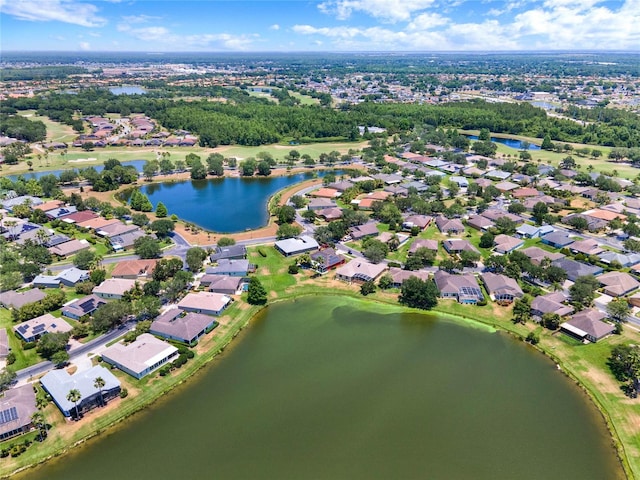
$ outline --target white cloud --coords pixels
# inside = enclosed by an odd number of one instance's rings
[[[192,48],[214,48],[230,50],[247,50],[259,36],[255,34],[232,35],[227,33],[199,34],[184,35],[175,33],[163,26],[132,27],[129,23],[122,23],[117,26],[117,30],[127,34],[138,40],[154,43],[154,47],[161,45],[165,48],[182,50]]]
[[[437,13],[424,13],[419,15],[407,26],[407,30],[411,31],[422,30],[427,30],[445,25],[451,21],[449,19],[444,17]]]
[[[97,27],[105,25],[107,20],[97,15],[99,9],[95,5],[86,3],[80,3],[73,0],[0,0],[0,10],[5,14],[16,17],[21,20],[32,21],[58,21],[88,27]]]
[[[122,19],[124,23],[131,24],[137,24],[148,23],[148,22],[161,19],[161,17],[141,14],[142,15],[137,15],[123,16]]]
[[[427,9],[433,5],[434,0],[327,0],[317,6],[324,13],[334,15],[341,20],[345,20],[349,18],[353,12],[359,11],[384,21],[393,22],[410,20],[413,13]]]
[[[87,42],[80,42],[79,45],[80,50],[87,51],[89,51],[91,48],[90,44]]]
[[[274,24],[269,27],[272,30],[276,30],[274,31],[280,30],[280,25],[278,24]]]

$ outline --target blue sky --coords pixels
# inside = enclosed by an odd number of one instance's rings
[[[552,50],[623,50],[640,51],[640,0],[601,1],[597,0],[335,0],[246,1],[242,0],[0,0],[0,49],[5,50],[112,51],[489,51]]]

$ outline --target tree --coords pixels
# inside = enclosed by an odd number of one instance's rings
[[[364,296],[366,296],[370,294],[375,293],[376,289],[376,286],[374,282],[374,281],[369,280],[371,281],[366,281],[362,283],[360,290],[360,293]]]
[[[159,163],[155,160],[150,160],[152,161],[147,160],[143,166],[143,174],[145,178],[148,182],[152,180],[154,175],[158,172],[159,168]]]
[[[296,216],[296,211],[294,207],[290,205],[283,205],[277,209],[277,216],[279,224],[291,223],[295,220]]]
[[[292,205],[297,209],[303,208],[306,204],[306,201],[304,197],[300,195],[293,195],[289,200]]]
[[[590,306],[594,299],[596,290],[598,289],[600,285],[597,279],[592,275],[578,277],[570,288],[570,300],[577,310]]]
[[[190,175],[192,180],[198,180],[205,179],[207,175],[207,170],[199,159],[191,162],[191,170]]]
[[[508,210],[509,213],[516,214],[518,215],[525,212],[526,208],[522,203],[518,202],[514,202],[509,205]]]
[[[6,366],[4,369],[0,371],[0,391],[6,390],[10,386],[14,383],[17,377],[16,372]]]
[[[120,323],[131,314],[131,304],[122,300],[116,300],[107,303],[101,306],[95,311],[91,320],[92,329],[97,332],[103,332],[109,330]]]
[[[463,250],[459,255],[461,262],[464,267],[475,267],[476,263],[480,260],[481,256],[480,253],[469,250]]]
[[[256,277],[251,277],[248,288],[248,295],[247,300],[249,304],[256,305],[262,305],[266,304],[267,300],[267,293],[265,289],[260,280]]]
[[[535,220],[537,225],[542,225],[546,216],[548,213],[548,206],[543,202],[538,202],[533,206],[532,216]]]
[[[88,270],[95,266],[97,258],[96,254],[92,249],[88,249],[78,252],[73,258],[73,264],[78,268],[82,270]]]
[[[546,150],[553,150],[554,146],[551,140],[550,134],[546,134],[543,139],[543,141],[541,145],[541,149]]]
[[[433,265],[435,261],[436,257],[436,251],[429,249],[425,247],[420,247],[411,255],[407,259],[404,266],[405,270],[418,270],[424,267]]]
[[[276,238],[279,240],[289,238],[297,237],[303,230],[298,226],[284,223],[280,225],[276,233]]]
[[[495,237],[492,233],[488,232],[486,232],[480,237],[479,247],[484,248],[492,248],[494,244],[494,241]]]
[[[617,323],[622,323],[627,321],[630,311],[630,307],[627,300],[624,298],[620,297],[612,300],[606,306],[606,311],[608,315],[609,319]]]
[[[61,366],[67,363],[70,357],[66,350],[60,350],[53,354],[50,358],[50,359],[53,364],[57,366]]]
[[[160,201],[157,205],[156,210],[156,215],[158,218],[162,218],[167,217],[168,213],[166,206],[161,202]]]
[[[191,272],[198,272],[202,267],[203,263],[207,256],[207,252],[203,249],[199,247],[192,247],[187,250],[186,255],[186,262],[188,267]]]
[[[105,387],[106,383],[102,377],[96,377],[94,381],[94,387],[99,390],[100,397],[101,401],[101,405],[104,405],[103,390],[104,386]]]
[[[617,380],[622,381],[630,380],[633,382],[637,382],[637,380],[640,375],[640,348],[636,345],[621,344],[613,347],[608,360],[608,364],[610,369]]]
[[[212,153],[207,159],[207,165],[209,174],[217,176],[224,176],[224,168],[223,161],[224,163],[224,158],[221,154],[217,153]]]
[[[134,225],[142,227],[147,225],[149,222],[149,217],[143,213],[132,214],[132,222]]]
[[[66,351],[67,345],[70,335],[68,332],[63,333],[61,332],[57,332],[53,333],[46,333],[42,335],[38,341],[36,348],[37,351],[42,357],[50,359],[53,355],[59,351]]]
[[[257,166],[256,163],[255,159],[251,158],[248,158],[240,164],[240,171],[242,176],[253,176]]]
[[[175,223],[169,219],[160,219],[153,221],[150,225],[150,229],[155,232],[158,237],[166,237],[170,232],[174,231],[175,227]]]
[[[235,239],[228,237],[221,237],[218,241],[217,246],[220,247],[231,246],[236,244],[236,243]]]
[[[550,330],[557,330],[559,327],[561,322],[561,318],[559,314],[551,312],[543,314],[541,321],[542,325],[546,328]]]
[[[389,250],[387,245],[379,240],[372,238],[366,238],[363,242],[364,249],[362,252],[367,259],[373,263],[378,263],[382,261],[387,255]]]
[[[379,278],[378,284],[379,288],[383,289],[384,290],[391,288],[393,284],[393,279],[390,274],[385,274]]]
[[[531,316],[531,301],[530,297],[526,296],[521,299],[516,299],[514,303],[513,312],[513,323],[520,323],[524,324],[528,320],[530,320]]]
[[[410,307],[418,308],[428,310],[432,309],[437,305],[439,292],[434,282],[432,281],[424,281],[416,277],[412,276],[402,284],[401,291],[399,298],[399,302]]]
[[[138,255],[143,259],[149,259],[156,258],[160,257],[161,252],[161,248],[159,242],[153,238],[148,236],[138,238],[134,242],[134,252]]]
[[[67,395],[67,400],[74,403],[76,412],[76,418],[79,418],[79,413],[78,406],[77,402],[81,400],[82,396],[79,390],[77,389],[71,389]]]
[[[263,176],[269,176],[271,173],[271,167],[270,163],[266,160],[261,160],[257,165],[257,171],[258,175]]]
[[[575,230],[580,232],[585,230],[588,229],[588,222],[586,219],[581,216],[573,216],[567,220],[567,223],[575,229]]]

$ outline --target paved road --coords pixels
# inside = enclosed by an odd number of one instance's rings
[[[108,343],[125,334],[135,326],[135,322],[129,322],[121,328],[113,330],[84,344],[69,350],[70,362],[79,357],[96,349],[104,346]],[[54,368],[54,364],[48,360],[15,372],[17,373],[17,382],[26,381],[31,377],[40,375]]]

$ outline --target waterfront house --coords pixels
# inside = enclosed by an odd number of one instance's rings
[[[168,339],[184,343],[191,346],[195,345],[199,338],[214,329],[217,324],[213,316],[190,312],[185,312],[179,309],[172,309],[167,311],[155,319],[150,328],[150,333]]]
[[[199,292],[195,293],[188,293],[178,304],[178,308],[188,312],[201,313],[207,315],[219,315],[232,303],[233,299],[227,295],[211,292]]]
[[[586,340],[594,343],[606,336],[612,334],[615,330],[614,326],[602,320],[607,317],[604,313],[594,309],[587,309],[573,315],[568,321],[561,324],[560,328],[562,332],[583,341]]]
[[[336,271],[336,278],[347,283],[373,281],[379,277],[388,267],[384,264],[374,264],[359,258],[355,258],[348,263],[339,267]]]
[[[135,341],[126,345],[120,342],[114,344],[102,352],[102,357],[105,362],[116,367],[126,373],[139,380],[173,359],[178,353],[178,349],[174,346],[147,333],[143,333],[137,337]]]
[[[338,253],[332,248],[326,248],[311,254],[311,258],[314,263],[314,269],[319,273],[325,273],[332,269],[336,268],[346,262],[346,258]]]
[[[208,290],[212,292],[230,295],[238,294],[242,290],[245,280],[241,277],[225,275],[206,274],[200,278],[200,285],[208,287]]]
[[[524,293],[516,280],[504,275],[485,272],[480,276],[490,297],[494,301],[511,303],[516,298],[522,298]]]
[[[392,279],[392,288],[401,288],[403,283],[411,277],[415,277],[421,280],[425,281],[429,280],[431,275],[428,271],[424,270],[416,270],[414,271],[406,270],[396,267],[391,267],[388,273]]]
[[[87,370],[78,371],[72,375],[63,369],[50,371],[40,379],[41,387],[52,397],[54,402],[65,417],[77,417],[77,412],[81,415],[83,411],[89,410],[119,395],[121,387],[120,381],[104,366],[97,365]],[[67,399],[68,393],[74,389],[80,391],[80,399],[75,403]],[[100,390],[95,385],[95,380],[98,376],[104,380],[105,384]]]
[[[36,404],[36,397],[34,387],[28,383],[27,384],[6,390],[0,400],[0,440],[5,440],[16,436],[31,430],[33,414],[38,411]]]
[[[564,317],[574,312],[574,308],[569,305],[565,305],[565,302],[569,299],[561,292],[553,292],[545,295],[535,297],[531,303],[531,314],[536,317],[541,317],[546,313],[554,313]]]
[[[437,270],[434,275],[434,280],[442,298],[455,298],[459,303],[470,304],[475,304],[479,301],[483,300],[484,296],[475,276],[470,274],[456,275],[451,274],[442,270]]]
[[[54,317],[51,313],[47,313],[19,324],[13,327],[13,329],[20,338],[26,342],[34,342],[46,333],[64,333],[69,332],[73,329],[66,321],[61,318]]]
[[[249,263],[249,261],[245,259],[232,260],[226,259],[219,259],[217,266],[206,268],[206,274],[211,275],[224,275],[238,277],[245,277],[251,272],[255,271],[255,265]]]

